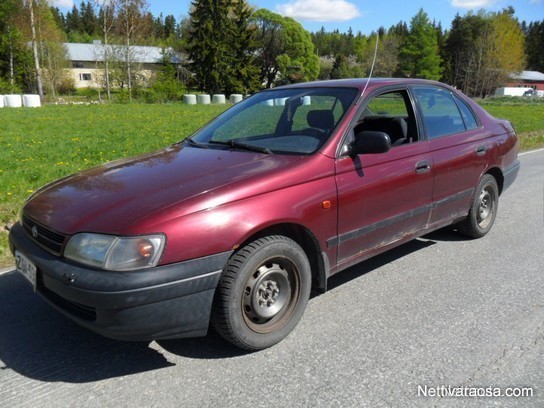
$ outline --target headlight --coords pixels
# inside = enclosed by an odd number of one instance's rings
[[[88,233],[81,233],[73,236],[69,241],[65,249],[64,256],[72,260],[88,265],[108,270],[125,271],[152,267],[156,266],[161,257],[165,242],[165,237],[162,235],[156,235],[132,237],[119,237],[107,235]]]

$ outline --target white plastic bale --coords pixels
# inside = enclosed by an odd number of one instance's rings
[[[22,106],[22,100],[21,95],[5,95],[4,98],[4,103],[6,107],[16,108]]]
[[[23,95],[23,106],[32,108],[37,107],[41,107],[41,103],[39,95],[31,94],[27,94],[29,95]]]
[[[214,94],[212,98],[212,103],[215,104],[225,104],[226,102],[226,96],[223,94]]]
[[[210,95],[205,94],[203,95],[197,95],[197,103],[203,105],[208,105],[211,103],[211,99]]]
[[[184,102],[185,103],[189,105],[196,105],[197,103],[197,99],[196,95],[192,94],[185,94],[183,98]]]
[[[263,102],[265,106],[272,106],[270,107],[274,106],[274,100],[272,99],[268,99],[270,100],[266,100]]]
[[[0,108],[3,108],[4,106],[4,96],[2,95],[0,95]]]
[[[311,104],[311,96],[305,96],[301,99],[303,99],[303,105],[306,106],[312,105]]]
[[[236,104],[242,101],[243,99],[243,95],[241,94],[231,94],[230,97],[230,101],[232,104]]]
[[[285,103],[288,98],[278,98],[274,100],[274,105],[277,106],[285,106]]]

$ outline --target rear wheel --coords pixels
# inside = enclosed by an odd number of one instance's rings
[[[472,238],[478,238],[482,237],[488,233],[493,225],[495,220],[498,208],[498,199],[499,195],[497,183],[494,176],[487,174],[482,177],[478,186],[467,218],[457,225],[458,231]]]
[[[300,246],[292,240],[283,236],[269,236],[254,241],[241,249],[231,257],[220,280],[216,293],[212,321],[214,328],[227,340],[239,347],[250,350],[257,350],[269,347],[284,339],[294,328],[302,316],[308,302],[311,286],[311,271],[308,259]]]

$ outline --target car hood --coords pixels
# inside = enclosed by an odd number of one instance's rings
[[[111,162],[51,183],[34,193],[24,207],[24,213],[38,222],[56,231],[70,235],[81,231],[120,234],[136,233],[139,226],[158,212],[170,209],[178,217],[305,181],[322,176],[318,174],[309,174],[302,162],[313,160],[329,160],[322,155],[306,156],[272,155],[232,150],[205,149],[180,145],[175,145],[161,151],[134,158]]]

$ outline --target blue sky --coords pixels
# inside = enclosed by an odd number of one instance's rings
[[[323,25],[328,32],[337,29],[344,32],[351,26],[355,33],[359,31],[367,34],[381,26],[388,28],[402,20],[408,22],[422,8],[426,11],[430,18],[442,23],[443,28],[449,28],[452,20],[457,13],[464,15],[470,10],[476,11],[482,9],[489,11],[499,11],[509,5],[513,6],[516,11],[516,17],[521,21],[539,21],[544,20],[544,0],[423,0],[415,3],[408,0],[275,0],[271,1],[259,0],[248,0],[249,4],[259,8],[263,7],[280,14],[292,17],[299,21],[308,31],[318,31]],[[148,0],[151,12],[158,16],[161,12],[165,15],[171,14],[175,16],[177,20],[188,15],[190,0]],[[50,0],[58,5],[64,11],[68,10],[75,0]],[[80,0],[74,2],[79,6]]]

